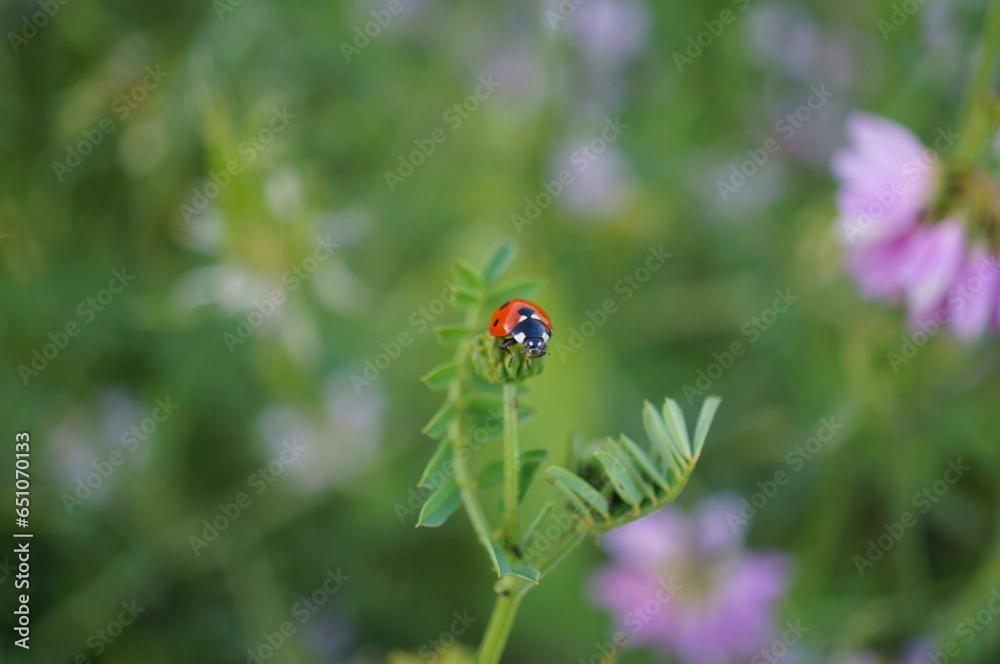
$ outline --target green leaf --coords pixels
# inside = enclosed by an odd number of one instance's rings
[[[611,454],[605,451],[598,451],[593,454],[605,468],[606,474],[612,485],[621,498],[637,509],[642,501],[642,496],[629,475],[628,470]]]
[[[693,452],[695,457],[699,457],[703,448],[708,432],[717,410],[721,402],[721,398],[716,396],[709,396],[703,403],[697,422],[695,430],[694,448]]]
[[[442,470],[444,465],[451,460],[452,454],[452,448],[450,440],[446,437],[441,439],[434,453],[425,468],[418,483],[418,486],[434,488],[440,484],[443,480],[434,481],[434,476],[439,475],[444,478],[447,474]]]
[[[574,467],[577,459],[582,459],[585,455],[585,450],[586,442],[583,436],[577,428],[573,433],[566,446],[565,465],[569,467]]]
[[[481,285],[481,281],[474,267],[465,261],[459,260],[456,265],[456,274],[459,284],[464,288],[470,291],[474,291]]]
[[[478,409],[470,406],[467,411],[474,419],[469,424],[470,440],[475,441],[478,434],[480,443],[497,435],[502,431],[502,418],[499,414],[500,410],[484,409]],[[536,414],[536,409],[525,406],[519,406],[517,414],[519,426],[531,420]],[[477,433],[477,429],[484,429],[489,438],[483,438],[483,434]]]
[[[534,478],[541,463],[547,456],[547,450],[529,450],[521,453],[519,458],[520,462],[519,477],[519,500],[522,500]],[[477,483],[480,489],[488,489],[500,485],[503,479],[503,461],[499,460],[490,463],[483,467],[477,475]]]
[[[658,456],[662,459],[667,471],[673,470],[678,477],[682,473],[678,448],[673,444],[671,437],[661,416],[649,401],[644,401],[643,412],[642,416],[644,428],[653,446],[658,452]]]
[[[437,438],[443,435],[448,425],[455,415],[456,411],[454,402],[450,401],[446,401],[432,417],[422,430],[422,432],[432,438]]]
[[[605,518],[609,518],[609,507],[607,499],[596,489],[576,474],[566,469],[556,466],[551,466],[545,472],[546,477],[559,489],[564,493],[576,498],[576,503],[581,498]],[[584,510],[585,515],[588,510]]]
[[[482,392],[500,395],[502,388],[500,386],[488,381],[477,373],[474,373],[467,378],[471,389]],[[525,391],[523,387],[519,391]]]
[[[488,489],[500,485],[503,479],[503,461],[499,460],[490,463],[483,467],[477,475],[477,483],[480,489]]]
[[[456,345],[466,337],[468,333],[468,329],[461,325],[446,325],[434,327],[439,343],[445,346],[452,346]]]
[[[522,549],[526,549],[529,548],[531,539],[544,520],[555,506],[554,502],[548,502],[543,507],[524,533],[522,541]]]
[[[456,362],[446,362],[434,368],[419,379],[433,391],[441,391],[447,387],[456,374],[457,366]]]
[[[512,573],[507,556],[501,547],[500,547],[494,542],[490,542],[491,556],[496,571],[499,576],[508,575]]]
[[[650,479],[664,489],[665,493],[670,491],[670,485],[658,469],[655,464],[641,448],[632,440],[627,436],[623,434],[620,437],[620,443],[623,448]]]
[[[514,243],[508,242],[502,244],[496,248],[486,262],[483,272],[483,280],[485,284],[489,285],[493,283],[507,271],[517,256],[517,247]]]
[[[546,478],[552,485],[555,488],[565,496],[575,508],[580,518],[589,525],[593,525],[594,521],[591,515],[591,511],[586,504],[577,493],[573,491],[566,485],[559,481],[547,476]]]
[[[461,503],[461,496],[454,478],[450,477],[440,485],[427,499],[422,508],[419,515],[417,526],[434,527],[439,527],[457,510]]]
[[[498,411],[502,412],[503,402],[502,395],[475,395],[470,397],[467,402],[468,408],[471,410],[489,413]]]
[[[457,288],[453,291],[455,292],[455,305],[461,308],[466,308],[476,303],[478,300],[477,296],[472,292],[463,288]]]
[[[546,283],[538,277],[531,276],[509,281],[499,285],[493,290],[491,290],[487,300],[487,305],[494,306],[515,298],[526,298],[536,292]]]
[[[537,586],[540,579],[540,571],[530,566],[523,564],[515,564],[510,566],[512,576],[513,575],[525,579]]]
[[[654,487],[647,483],[640,472],[632,461],[629,454],[619,443],[609,437],[606,443],[606,451],[612,455],[621,465],[636,487],[641,493],[645,493],[650,500],[655,503],[657,498]]]
[[[541,449],[521,452],[519,459],[520,466],[519,481],[519,491],[518,502],[523,500],[535,477],[542,461],[546,459],[548,454],[547,450]]]
[[[692,455],[690,442],[688,436],[685,417],[679,405],[674,400],[667,398],[663,407],[663,419],[672,438],[680,451],[687,460],[691,459]]]
[[[478,448],[502,434],[502,420],[498,417],[487,414],[480,416],[474,413],[466,422],[468,432],[466,436],[470,447],[474,450]]]

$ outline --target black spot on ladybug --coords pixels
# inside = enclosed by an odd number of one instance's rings
[[[500,309],[506,308],[510,303],[510,301],[508,301],[500,305]]]
[[[499,323],[499,319],[495,319],[493,322],[493,326],[497,326]]]

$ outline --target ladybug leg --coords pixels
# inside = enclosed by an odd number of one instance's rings
[[[507,356],[508,360],[508,367],[513,360],[513,354],[510,350],[510,346],[511,346],[517,343],[513,337],[504,341],[499,344],[499,346],[504,352]]]

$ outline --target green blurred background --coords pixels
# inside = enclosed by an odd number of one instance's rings
[[[3,3],[0,13],[7,44],[0,51],[0,272],[3,505],[12,499],[15,431],[32,437],[32,651],[23,653],[5,628],[1,659],[13,662],[241,662],[334,572],[349,577],[272,658],[281,662],[383,662],[391,649],[416,651],[448,630],[455,610],[479,618],[459,640],[476,646],[492,601],[490,568],[462,515],[438,529],[414,529],[415,515],[401,512],[434,444],[419,432],[440,401],[417,378],[446,357],[429,326],[459,320],[441,305],[456,257],[477,261],[502,239],[520,243],[516,275],[542,274],[547,286],[534,297],[555,321],[555,353],[525,400],[539,411],[522,432],[524,445],[561,451],[572,434],[641,433],[640,400],[674,396],[694,415],[685,386],[725,397],[705,453],[680,505],[728,490],[748,498],[783,468],[791,479],[751,520],[749,544],[793,555],[796,576],[782,613],[812,626],[807,646],[819,653],[866,647],[890,655],[917,637],[947,638],[1000,587],[998,358],[994,339],[969,348],[940,333],[903,364],[890,361],[908,334],[901,312],[861,300],[840,267],[827,165],[848,110],[861,107],[906,123],[925,140],[954,121],[985,6],[955,1],[919,5],[887,33],[893,2],[607,2],[555,4],[411,1],[314,3],[260,1]],[[610,634],[611,619],[586,600],[586,581],[603,556],[589,544],[527,598],[505,662],[577,662]],[[853,561],[959,458],[972,468],[862,577]],[[781,147],[724,201],[718,186],[771,136]],[[785,458],[832,417],[844,425],[800,471]],[[993,624],[952,661],[997,662],[1000,630]],[[249,501],[212,542],[194,552],[191,540],[243,493]],[[778,123],[823,85],[830,96],[789,131]],[[618,309],[575,349],[568,340],[610,298]],[[94,636],[118,619],[124,602],[143,610],[110,644]],[[671,256],[639,287],[621,286],[660,247]],[[786,289],[799,298],[755,335],[748,331]],[[623,129],[591,160],[578,151],[617,118]],[[7,626],[15,603],[11,573],[0,571],[0,606]],[[540,192],[566,168],[574,182],[548,204]],[[748,349],[721,372],[711,366],[737,340]],[[11,557],[13,517],[4,516],[2,559]],[[621,658],[626,663],[661,661],[640,649]],[[534,507],[553,496],[543,483],[527,499]],[[495,443],[484,447],[476,464],[498,456]]]

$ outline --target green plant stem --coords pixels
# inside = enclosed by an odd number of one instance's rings
[[[654,512],[673,501],[684,489],[697,462],[698,456],[689,461],[679,481],[674,487],[663,499],[642,509],[636,514],[632,514],[606,521],[600,521],[589,527],[589,533],[598,534],[613,530]]]
[[[551,555],[547,558],[537,564],[540,574],[540,578],[544,578],[586,539],[586,534],[579,531],[573,531],[564,541],[560,542]]]
[[[504,651],[516,619],[517,612],[524,596],[533,586],[524,580],[509,576],[503,578],[497,585],[498,595],[478,652],[477,664],[498,664]],[[577,547],[586,537],[584,533],[574,530],[562,541],[558,543],[553,552],[539,564],[539,569],[543,577],[549,573]]]
[[[458,412],[449,424],[447,433],[453,449],[452,458],[456,481],[463,503],[464,508],[468,515],[478,538],[492,559],[493,555],[493,548],[490,525],[476,492],[468,460],[471,455],[468,448],[468,439],[462,431],[462,414],[465,408],[462,398],[462,385],[466,377],[468,363],[469,343],[460,343],[455,353],[455,360],[457,364],[457,371],[448,388],[448,396],[456,405]],[[480,307],[470,307],[466,319],[466,326],[472,328],[478,321]]]
[[[503,384],[503,442],[504,476],[503,494],[504,500],[504,546],[509,554],[514,553],[518,540],[519,485],[520,463],[519,435],[517,417],[517,385],[514,381]],[[521,556],[514,554],[517,559]]]
[[[973,77],[963,103],[961,133],[956,151],[957,160],[962,165],[968,167],[977,166],[985,153],[996,127],[998,118],[998,101],[992,89],[992,84],[997,63],[1000,58],[1000,0],[994,0],[989,8],[978,50],[978,56]]]
[[[505,590],[498,595],[490,617],[480,646],[477,660],[477,664],[498,664],[506,647],[522,599],[529,587],[522,584],[516,584],[514,588]]]

